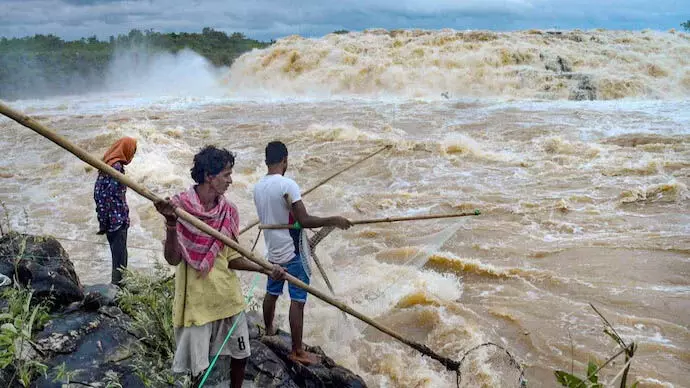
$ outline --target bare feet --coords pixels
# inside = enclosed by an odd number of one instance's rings
[[[293,351],[287,356],[291,361],[305,365],[311,365],[319,363],[321,361],[319,356],[313,353],[308,352],[304,350],[297,351]]]
[[[191,387],[194,388],[198,388],[205,373],[205,370],[204,370],[196,376],[192,376]]]
[[[267,327],[265,330],[264,336],[273,336],[277,335],[277,329],[271,327]]]

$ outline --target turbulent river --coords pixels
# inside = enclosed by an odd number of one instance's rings
[[[306,207],[315,214],[343,214],[353,219],[481,209],[479,217],[361,226],[333,233],[317,247],[339,299],[446,356],[457,359],[472,346],[489,341],[506,346],[524,365],[529,386],[554,386],[553,369],[569,370],[572,359],[580,375],[590,359],[601,363],[616,350],[589,302],[597,306],[624,338],[640,344],[630,374],[644,386],[690,386],[690,202],[690,37],[681,33],[578,31],[550,34],[538,31],[506,33],[439,31],[374,31],[309,39],[289,36],[268,48],[247,53],[226,71],[212,70],[190,52],[137,64],[134,70],[124,54],[118,66],[128,68],[106,93],[9,102],[99,157],[114,140],[125,135],[138,138],[138,152],[126,173],[158,194],[171,195],[190,186],[191,157],[205,144],[217,144],[237,153],[233,184],[227,196],[239,206],[243,225],[257,218],[250,195],[253,185],[264,174],[263,149],[268,140],[283,140],[290,150],[289,175],[305,189],[331,173],[387,144],[393,147],[305,196]],[[84,283],[106,282],[110,277],[110,255],[104,238],[98,235],[92,193],[96,171],[33,132],[5,118],[0,119],[0,198],[14,230],[53,235],[62,239]],[[404,387],[454,387],[455,375],[390,338],[362,325],[312,297],[305,318],[305,342],[320,346],[338,362],[362,375],[371,386]],[[130,267],[150,271],[162,260],[163,221],[149,202],[131,192]],[[470,365],[472,384],[500,385],[490,362],[475,362]],[[623,366],[621,361],[603,371],[603,379],[611,379]],[[283,328],[288,329],[286,299],[277,314]],[[243,234],[243,244],[250,247],[257,232]],[[316,272],[313,285],[326,289]],[[252,275],[243,274],[247,289]]]

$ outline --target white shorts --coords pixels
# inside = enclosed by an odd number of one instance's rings
[[[209,359],[215,356],[221,348],[226,337],[236,320],[237,323],[230,337],[220,353],[223,357],[228,355],[236,359],[243,359],[250,356],[250,347],[246,315],[242,312],[234,316],[208,323],[202,326],[180,327],[174,329],[176,348],[172,368],[175,373],[186,373],[191,371],[193,376],[197,375],[207,369],[210,363]]]

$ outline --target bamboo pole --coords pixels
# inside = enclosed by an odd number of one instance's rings
[[[373,157],[382,152],[391,148],[391,145],[387,145],[359,160],[345,167],[333,174],[326,178],[322,180],[311,188],[307,190],[301,194],[303,196],[308,194],[337,176],[357,165]]]
[[[361,163],[375,156],[383,151],[391,148],[391,145],[386,145],[378,150],[355,162],[343,168],[329,176],[323,179],[313,186],[302,193],[301,192],[301,196],[305,196],[332,179]],[[242,234],[259,224],[260,220],[256,219],[240,230],[239,234]]]
[[[90,165],[109,175],[129,187],[142,196],[154,202],[162,201],[159,197],[149,190],[87,152],[28,116],[13,110],[0,102],[0,113],[45,137]],[[305,290],[316,297],[333,306],[353,316],[383,332],[427,356],[438,361],[450,370],[457,371],[460,364],[456,361],[439,355],[426,346],[406,338],[398,333],[343,303],[308,285],[293,276],[286,274],[287,281]],[[220,240],[227,246],[236,251],[249,260],[261,266],[268,275],[272,269],[272,265],[238,244],[229,237],[222,234],[179,207],[175,211],[178,216],[211,236]]]
[[[333,287],[326,273],[324,268],[320,262],[315,252],[312,252],[311,255],[312,259],[313,259],[327,286],[332,295],[335,295]]]
[[[350,222],[354,225],[358,225],[380,223],[388,223],[406,221],[424,220],[433,219],[452,218],[470,216],[479,216],[481,213],[478,209],[473,212],[443,214],[437,214],[416,216],[398,217],[391,217],[372,219],[355,220]],[[300,229],[301,225],[297,224],[265,224],[259,225],[259,229]]]

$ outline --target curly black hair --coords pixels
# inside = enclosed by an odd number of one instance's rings
[[[235,157],[231,152],[224,148],[218,148],[212,145],[206,146],[194,156],[194,165],[190,170],[191,176],[196,183],[203,184],[205,180],[205,175],[218,175],[225,167],[234,167]]]

